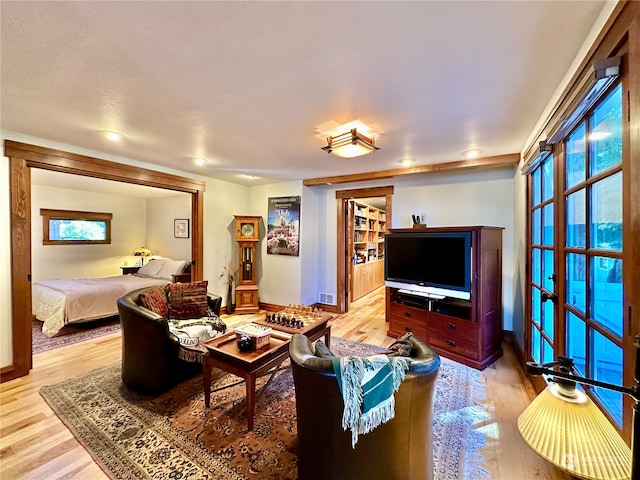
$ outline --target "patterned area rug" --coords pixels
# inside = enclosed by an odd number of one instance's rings
[[[50,338],[42,333],[42,328],[43,322],[35,319],[32,324],[32,348],[33,354],[35,354],[88,340],[101,336],[120,331],[120,323],[118,315],[107,318],[83,323],[65,325],[54,337]]]
[[[111,479],[204,479],[227,480],[295,480],[297,476],[295,449],[296,427],[294,386],[290,368],[281,369],[257,400],[254,430],[247,432],[245,410],[245,385],[237,377],[213,369],[214,388],[227,387],[212,392],[210,409],[205,409],[201,377],[196,377],[155,398],[145,397],[133,393],[121,384],[120,363],[94,371],[86,376],[42,388],[40,393]],[[434,466],[436,479],[488,479],[478,452],[484,445],[484,436],[474,430],[484,414],[479,402],[484,398],[484,389],[479,372],[443,358],[435,396],[434,419]],[[378,347],[333,337],[331,350],[340,355],[368,355],[382,350]],[[261,391],[268,377],[261,377],[256,388]]]

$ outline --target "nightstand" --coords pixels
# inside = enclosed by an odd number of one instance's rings
[[[122,274],[122,275],[133,274],[138,272],[138,270],[142,267],[138,266],[121,266]]]

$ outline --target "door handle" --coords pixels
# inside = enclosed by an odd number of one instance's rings
[[[541,294],[541,298],[542,302],[547,302],[545,301],[551,300],[555,305],[557,302],[557,296],[554,294],[549,294],[546,292],[542,292]]]

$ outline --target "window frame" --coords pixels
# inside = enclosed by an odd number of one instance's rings
[[[76,245],[99,244],[111,244],[111,221],[113,217],[112,213],[78,211],[54,209],[40,209],[40,214],[43,218],[43,245]],[[50,238],[50,220],[77,220],[103,222],[106,224],[105,235],[105,240],[58,240]]]

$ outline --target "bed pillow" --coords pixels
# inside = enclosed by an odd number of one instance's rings
[[[166,294],[163,288],[157,287],[146,291],[140,294],[139,298],[140,304],[144,307],[165,318],[168,318],[168,307]]]
[[[171,283],[167,285],[168,299],[169,318],[174,319],[183,319],[200,318],[206,316],[208,311],[207,294],[208,280],[185,283]]]
[[[159,272],[165,264],[165,260],[154,259],[149,261],[145,264],[138,270],[137,275],[142,276],[149,277],[153,277],[157,276]]]
[[[188,263],[187,261],[177,260],[165,260],[164,264],[156,275],[157,277],[172,280],[172,275],[177,274],[183,273]]]

